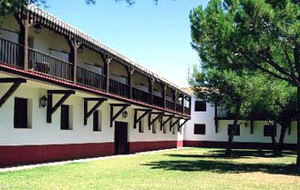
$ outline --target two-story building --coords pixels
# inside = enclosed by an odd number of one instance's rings
[[[117,52],[50,14],[34,6],[30,6],[25,10],[0,18],[0,162],[0,166],[54,161],[119,154],[176,147],[182,146],[183,142],[182,127],[185,122],[190,119],[191,97],[175,85],[161,77],[139,65]]]

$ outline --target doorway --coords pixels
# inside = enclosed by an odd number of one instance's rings
[[[127,154],[129,150],[128,143],[128,123],[124,122],[115,122],[115,154]]]

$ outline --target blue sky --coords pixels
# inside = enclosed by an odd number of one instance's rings
[[[187,82],[188,68],[200,62],[197,54],[191,47],[189,15],[190,10],[199,5],[205,6],[208,0],[163,0],[157,5],[151,0],[136,0],[136,4],[129,6],[125,3],[115,3],[114,0],[98,0],[96,5],[86,5],[83,0],[70,0],[49,0],[49,6],[46,10],[51,13],[112,48],[116,50],[145,67],[153,71],[174,83],[182,87],[187,86]]]

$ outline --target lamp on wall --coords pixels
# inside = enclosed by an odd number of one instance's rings
[[[128,114],[127,110],[126,112],[125,110],[122,114],[122,118],[125,118],[123,119],[127,118]]]
[[[36,34],[40,34],[42,32],[42,28],[43,28],[41,24],[35,24],[34,27],[34,31]]]
[[[40,98],[39,101],[39,107],[42,108],[46,107],[48,99],[47,100],[46,96],[44,96]]]

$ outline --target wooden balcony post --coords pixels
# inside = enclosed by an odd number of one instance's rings
[[[109,92],[109,85],[110,81],[109,83],[110,77],[110,65],[113,59],[112,58],[112,57],[105,55],[101,54],[102,60],[103,58],[104,66],[104,70],[106,77],[105,88],[106,92]]]
[[[177,102],[176,97],[177,93],[177,89],[174,90],[173,98],[174,106],[174,110],[176,111]]]
[[[184,103],[185,99],[185,95],[184,94],[180,95],[182,96],[181,105],[182,103],[182,110],[181,110],[183,114],[185,109]]]
[[[163,107],[166,108],[166,95],[167,93],[166,94],[167,89],[165,88],[167,88],[166,84],[163,84]]]
[[[193,113],[192,112],[192,97],[189,97],[189,101],[188,99],[189,103],[189,114]]]
[[[25,12],[22,12],[15,14],[15,17],[20,26],[19,43],[21,46],[20,51],[21,65],[18,66],[20,66],[24,69],[28,69],[29,67],[29,52],[28,48],[29,44],[28,40],[29,36],[29,29],[33,24],[33,20],[29,18],[29,17]]]
[[[77,39],[73,38],[71,38],[67,39],[68,42],[70,47],[70,51],[69,62],[72,63],[73,63],[73,72],[72,70],[73,82],[76,83],[77,83],[77,73],[78,57],[78,49],[81,45],[81,41],[80,43]]]
[[[132,99],[132,90],[133,82],[132,77],[134,73],[135,69],[131,67],[128,67],[127,71],[128,69],[128,87],[129,91],[128,89],[129,94],[129,98]]]
[[[153,98],[154,84],[155,80],[152,76],[149,80],[150,80],[150,85],[149,89],[150,95],[150,104],[153,104]]]

